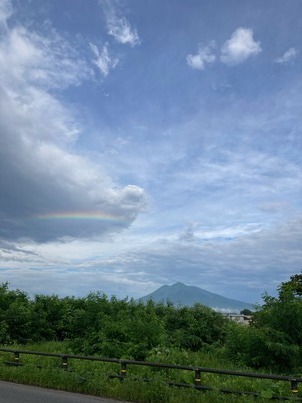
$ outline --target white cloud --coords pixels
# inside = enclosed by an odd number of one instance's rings
[[[21,26],[19,26],[7,31],[0,41],[0,75],[1,81],[4,85],[17,90],[21,87],[31,83],[48,88],[63,88],[70,85],[78,85],[85,79],[90,78],[93,74],[91,69],[85,60],[79,55],[74,46],[67,42],[53,30],[48,31],[47,36],[38,33],[29,31]]]
[[[122,44],[130,44],[131,46],[135,46],[139,44],[140,40],[138,35],[136,29],[132,28],[128,22],[125,18],[122,18],[118,19],[108,20],[108,31],[109,35],[112,35],[117,41],[118,42]]]
[[[260,230],[256,224],[237,226],[213,227],[195,232],[195,227],[185,231],[185,239],[174,232],[161,237],[157,233],[147,241],[137,233],[118,234],[114,243],[92,242],[87,243],[76,241],[65,243],[51,243],[35,245],[23,243],[18,250],[6,244],[6,254],[2,264],[3,269],[10,267],[9,271],[1,270],[0,281],[10,281],[13,286],[41,293],[41,283],[44,291],[52,293],[55,289],[64,290],[64,295],[81,295],[100,288],[107,293],[117,293],[119,285],[123,285],[122,294],[137,297],[152,291],[163,284],[180,281],[198,286],[230,297],[236,295],[236,299],[247,300],[256,303],[255,288],[260,301],[260,294],[265,290],[272,292],[279,283],[300,270],[302,258],[301,247],[302,232],[301,217],[297,216],[290,221]]]
[[[234,31],[230,39],[225,42],[221,49],[221,54],[220,61],[230,66],[238,64],[244,61],[250,57],[261,52],[260,42],[253,41],[253,30],[241,27]],[[214,63],[217,59],[215,53],[214,55],[215,42],[211,41],[209,45],[204,47],[200,47],[197,53],[187,55],[186,59],[187,63],[191,68],[199,70],[204,70],[207,64]]]
[[[283,64],[288,63],[292,61],[297,57],[298,53],[298,52],[295,48],[291,47],[293,48],[288,49],[282,56],[275,59],[275,62],[281,64]]]
[[[203,47],[198,50],[197,54],[192,55],[192,54],[187,55],[186,59],[189,66],[194,69],[200,70],[204,70],[206,66],[207,63],[212,63],[216,60],[216,56],[213,53],[213,48],[215,47],[215,43],[213,41],[207,46]]]
[[[261,50],[260,42],[254,41],[253,37],[253,33],[252,29],[249,29],[240,27],[234,31],[230,39],[226,41],[222,47],[221,52],[221,61],[226,64],[232,66],[240,63],[244,61],[250,57],[259,54]]]
[[[100,49],[95,45],[94,44],[90,44],[92,50],[96,57],[95,61],[94,59],[94,64],[98,67],[100,71],[105,77],[109,74],[110,70],[114,69],[117,66],[119,62],[119,58],[114,56],[110,55],[108,47],[108,44],[102,45],[104,46]]]
[[[137,30],[131,26],[127,19],[122,15],[120,15],[118,8],[114,3],[114,1],[106,0],[100,0],[100,3],[104,11],[105,16],[109,35],[113,36],[115,40],[119,43],[124,44],[129,44],[133,47],[140,44],[140,39],[138,35]]]
[[[139,211],[143,208],[145,196],[143,189],[133,185],[118,186],[106,173],[102,167],[73,151],[73,147],[82,131],[82,126],[77,122],[75,111],[67,104],[62,101],[62,96],[56,97],[56,90],[81,83],[92,76],[90,67],[73,46],[52,29],[40,34],[19,25],[6,30],[0,39],[0,184],[1,191],[0,206],[0,239],[16,240],[24,237],[42,242],[65,237],[77,237],[81,238],[117,232],[131,224]],[[115,62],[108,60],[108,51],[106,47],[99,53],[96,47],[92,49],[98,54],[98,66],[105,76]],[[71,219],[46,219],[49,214],[71,214]],[[85,219],[72,219],[72,213]],[[107,53],[107,58],[102,64],[101,58]],[[95,216],[99,219],[89,219]]]

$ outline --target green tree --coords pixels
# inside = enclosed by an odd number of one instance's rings
[[[31,336],[31,321],[32,323],[30,302],[26,293],[18,289],[14,290],[9,290],[9,283],[5,282],[0,285],[0,322],[1,326],[0,335],[0,342],[3,343],[15,342],[22,343],[27,341]]]
[[[35,341],[48,340],[64,340],[66,333],[66,329],[65,324],[63,320],[64,316],[64,311],[65,307],[64,300],[60,299],[57,295],[53,295],[49,296],[40,294],[35,296],[32,306],[32,313],[33,317],[32,328],[32,332]]]
[[[279,294],[279,298],[282,299],[287,296],[287,297],[290,296],[298,298],[302,297],[302,274],[296,274],[291,276],[289,281],[281,283],[281,284],[278,288]]]
[[[264,304],[255,313],[253,322],[251,327],[244,328],[239,325],[230,327],[227,340],[227,347],[231,357],[244,363],[258,368],[263,367],[277,371],[296,371],[301,367],[302,355],[302,304],[301,281],[301,275],[295,275],[290,277],[290,281],[282,283],[278,288],[279,293],[277,297],[272,297],[267,294],[263,295]]]

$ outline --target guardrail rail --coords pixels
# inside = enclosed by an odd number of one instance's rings
[[[61,369],[68,370],[69,360],[80,360],[104,362],[118,364],[120,367],[119,373],[109,375],[110,378],[118,378],[124,381],[128,376],[128,366],[140,366],[161,368],[194,372],[194,383],[191,384],[187,383],[167,382],[168,386],[173,386],[190,388],[194,388],[201,391],[208,391],[215,390],[224,393],[242,395],[248,395],[260,397],[261,393],[254,391],[244,391],[232,390],[221,388],[218,389],[210,386],[204,385],[202,381],[202,373],[206,373],[261,379],[266,379],[276,381],[290,382],[291,397],[285,396],[274,396],[273,399],[278,400],[290,400],[293,398],[298,401],[302,401],[302,399],[297,396],[299,383],[302,382],[302,377],[287,376],[249,372],[245,372],[192,366],[151,362],[99,357],[95,356],[85,356],[68,354],[50,353],[26,350],[14,349],[0,348],[0,352],[13,353],[13,361],[6,361],[4,364],[16,366],[23,366],[27,364],[20,361],[20,354],[53,357],[61,358]],[[135,379],[149,382],[153,379]]]

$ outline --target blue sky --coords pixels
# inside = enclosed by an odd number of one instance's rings
[[[0,0],[0,280],[31,293],[55,293],[61,295],[82,295],[99,290],[109,295],[140,297],[163,285],[180,281],[229,297],[249,302],[260,302],[264,291],[273,294],[280,283],[301,270],[302,254],[302,77],[301,72],[302,4],[300,0],[235,1],[129,0]]]

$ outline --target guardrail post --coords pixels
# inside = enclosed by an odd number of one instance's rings
[[[298,393],[298,381],[296,379],[292,379],[290,380],[291,384],[291,392],[294,394]]]
[[[127,375],[127,367],[125,362],[121,362],[121,367],[120,374],[122,378],[125,378]]]
[[[14,361],[17,365],[19,363],[20,357],[20,353],[18,352],[14,352]]]
[[[68,366],[68,361],[66,356],[62,356],[62,368],[65,370],[67,370]]]
[[[200,386],[201,384],[201,373],[200,369],[195,369],[195,377],[194,382],[195,386]]]

